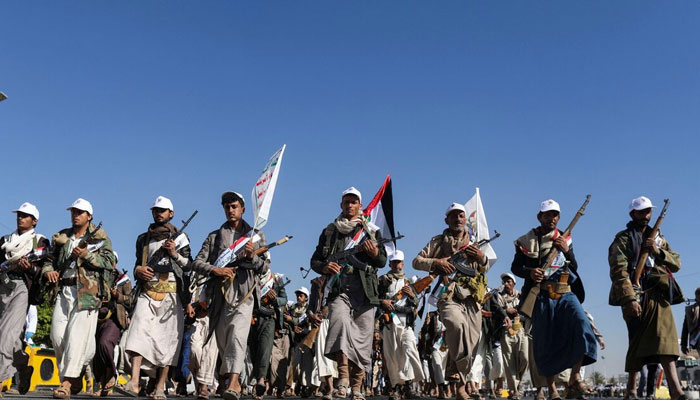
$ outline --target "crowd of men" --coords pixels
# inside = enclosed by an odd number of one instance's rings
[[[510,273],[501,274],[499,288],[488,288],[486,276],[491,263],[467,226],[466,209],[453,202],[444,213],[445,230],[431,238],[412,260],[413,269],[429,274],[418,283],[404,274],[404,252],[397,250],[388,254],[379,228],[362,215],[362,194],[352,186],[340,195],[340,214],[322,230],[309,267],[319,275],[288,297],[287,283],[271,264],[264,232],[254,230],[244,219],[244,196],[229,190],[220,197],[226,221],[208,235],[194,258],[188,237],[170,223],[175,211],[170,199],[158,196],[151,209],[153,221],[136,240],[135,285],[117,267],[118,260],[105,229],[94,224],[91,202],[78,198],[69,208],[71,225],[48,239],[35,231],[40,211],[28,202],[17,209],[17,229],[0,240],[0,382],[14,377],[18,392],[27,393],[32,372],[23,349],[24,323],[29,305],[38,303],[49,289],[53,307],[51,333],[61,384],[53,392],[53,398],[68,398],[82,390],[85,373],[93,374],[97,395],[106,396],[114,389],[126,395],[166,399],[169,382],[176,384],[172,394],[185,395],[188,379],[193,379],[197,396],[205,400],[216,391],[222,398],[239,400],[243,394],[260,400],[264,395],[364,399],[367,395],[386,394],[395,399],[425,395],[462,400],[500,397],[505,389],[510,399],[521,399],[523,375],[528,371],[538,399],[585,398],[591,392],[583,380],[583,367],[596,362],[598,347],[604,348],[602,337],[583,305],[585,293],[570,237],[559,229],[560,205],[552,199],[542,202],[535,216],[540,224],[515,240],[515,254]],[[649,224],[654,205],[645,197],[638,197],[629,205],[630,224],[616,235],[610,247],[611,305],[620,306],[630,335],[625,370],[631,374],[627,389],[636,388],[636,376],[647,364],[660,363],[666,375],[672,400],[685,399],[674,365],[680,354],[668,291],[681,260],[660,233],[653,236]],[[687,309],[682,341],[683,351],[699,347],[699,305]],[[633,276],[640,254],[649,252],[640,287],[633,286]],[[423,308],[432,296],[437,309],[423,314]],[[119,372],[130,378],[125,385],[116,384]],[[425,318],[419,333],[413,332],[417,318]],[[517,277],[524,281],[521,291],[515,289]],[[631,399],[637,391],[628,390]]]

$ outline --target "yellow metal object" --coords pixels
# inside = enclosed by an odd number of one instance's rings
[[[28,366],[33,367],[34,368],[31,379],[29,390],[34,392],[39,387],[58,387],[60,383],[54,350],[52,349],[44,349],[37,347],[26,346],[25,351],[29,356]]]
[[[655,391],[655,398],[658,399],[671,399],[670,395],[669,390],[667,386],[659,386]]]

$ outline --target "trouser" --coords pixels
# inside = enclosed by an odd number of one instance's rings
[[[112,378],[116,376],[116,367],[114,361],[114,350],[119,341],[120,335],[120,330],[116,323],[111,319],[107,319],[106,321],[99,323],[96,329],[96,334],[95,338],[97,345],[96,351],[93,363],[93,372],[97,381],[101,383],[105,384]]]
[[[272,350],[274,340],[275,320],[274,316],[268,317],[258,317],[255,324],[252,328],[249,335],[249,347],[251,354],[251,359],[253,366],[252,377],[258,381],[267,377],[268,370],[270,366]]]
[[[313,347],[315,356],[314,365],[314,369],[312,373],[312,385],[316,386],[320,386],[322,378],[329,377],[338,378],[338,372],[337,363],[325,356],[325,347],[329,325],[329,319],[324,318],[320,324],[317,336]]]
[[[270,385],[277,388],[278,394],[280,394],[284,391],[286,384],[287,374],[289,366],[289,360],[290,342],[289,337],[285,332],[274,339],[270,363]]]
[[[419,381],[423,380],[422,364],[418,353],[413,330],[410,326],[405,326],[402,321],[398,321],[399,323],[393,322],[382,329],[383,349],[384,361],[386,364],[392,386],[404,384],[407,381]]]
[[[504,332],[501,342],[503,349],[503,358],[505,366],[505,371],[509,389],[514,391],[518,390],[521,381],[528,367],[528,340],[523,329],[520,329],[515,335],[511,335],[507,332]]]
[[[192,331],[190,338],[190,346],[189,369],[192,371],[193,377],[199,384],[214,385],[215,372],[218,355],[217,337],[214,334],[207,343],[207,338],[209,331],[209,316],[200,318],[196,319],[191,329]]]
[[[28,361],[28,356],[24,351],[23,340],[23,336],[28,308],[28,292],[25,283],[21,280],[11,280],[17,285],[12,290],[8,287],[0,283],[0,382],[11,378],[16,373],[17,369],[27,365]]]
[[[294,381],[301,386],[309,386],[313,383],[311,378],[314,366],[314,350],[306,347],[299,343],[292,349],[292,364],[294,371]]]
[[[98,314],[98,310],[78,310],[77,286],[63,286],[57,295],[51,325],[51,338],[55,351],[59,374],[61,381],[65,378],[76,378],[80,377],[83,367],[90,363],[95,354],[95,336]]]
[[[245,366],[245,362],[247,346],[247,340],[251,324],[251,319],[254,303],[253,297],[249,297],[245,302],[241,303],[235,309],[226,304],[223,311],[218,324],[215,328],[215,332],[221,361],[220,373],[223,375],[232,374],[241,374]]]
[[[178,362],[177,367],[174,372],[174,376],[177,382],[182,384],[186,384],[189,376],[191,372],[189,369],[189,362],[191,351],[191,343],[190,338],[193,330],[190,326],[183,331],[183,337],[181,343],[181,349],[178,356]]]
[[[448,377],[458,373],[461,383],[466,383],[468,375],[472,367],[472,362],[481,332],[481,314],[479,306],[471,296],[463,300],[456,301],[441,299],[438,304],[440,319],[444,324],[446,329],[445,339],[447,343],[449,357],[446,372]]]
[[[438,385],[442,385],[446,383],[445,375],[448,355],[447,351],[437,349],[433,349],[431,356],[431,365],[435,382]]]
[[[486,389],[493,389],[493,381],[504,377],[504,372],[502,351],[500,345],[497,346],[493,346],[488,342],[484,359],[484,371],[486,378]]]

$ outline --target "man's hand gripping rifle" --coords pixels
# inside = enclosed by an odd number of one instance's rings
[[[162,247],[152,255],[147,261],[147,266],[151,268],[155,272],[159,273],[163,273],[170,272],[169,263],[166,265],[161,265],[160,262],[168,253],[164,247]],[[191,216],[186,220],[181,221],[183,225],[180,229],[174,232],[171,232],[168,238],[163,244],[167,243],[170,241],[176,242],[176,239],[181,235],[192,220],[197,214],[199,210],[195,210]]]

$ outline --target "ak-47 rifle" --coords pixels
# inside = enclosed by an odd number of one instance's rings
[[[294,237],[290,235],[286,235],[286,236],[279,240],[270,244],[258,248],[254,250],[254,255],[258,256],[263,254],[268,251],[268,250],[277,246],[285,243]],[[236,273],[235,268],[232,276],[224,281],[230,283],[234,281]],[[227,266],[231,266],[238,258],[238,254],[236,254]],[[241,248],[241,253],[243,250]]]
[[[476,272],[468,263],[466,252],[466,246],[453,254],[448,260],[448,262],[455,267],[455,273],[452,274],[452,278],[446,276],[443,279],[443,284],[447,285],[454,276],[458,272],[467,276],[472,277],[476,276]],[[412,287],[416,289],[416,293],[420,293],[432,284],[433,280],[439,275],[437,272],[432,272],[427,276],[415,282]],[[475,244],[480,248],[488,244],[502,235],[498,231],[494,230],[494,236],[488,239],[481,239]],[[439,286],[437,284],[433,292],[434,293],[438,290]]]
[[[323,295],[321,305],[326,305],[327,298],[333,286],[339,277],[344,271],[347,272],[351,268],[357,268],[363,271],[366,267],[366,264],[360,261],[355,255],[362,250],[363,246],[360,245],[365,242],[363,241],[353,247],[330,255],[325,261],[325,265],[331,262],[335,262],[342,265],[342,270],[331,276],[326,282],[323,291]],[[398,232],[397,236],[389,238],[383,238],[378,240],[366,239],[371,240],[378,246],[404,238],[405,236]]]
[[[362,250],[362,246],[361,245],[364,241],[351,248],[335,253],[329,256],[326,261],[326,265],[330,262],[335,262],[342,265],[343,264],[350,265],[364,270],[365,265],[366,264],[356,259],[355,255]],[[383,238],[378,240],[374,240],[375,244],[378,246],[404,238],[405,236],[399,233],[396,237],[388,238]]]
[[[286,277],[284,281],[282,281],[276,277],[272,279],[274,281],[270,285],[266,285],[261,289],[261,293],[262,303],[266,305],[270,302],[269,297],[266,296],[268,292],[274,288],[275,281],[276,282],[277,283],[281,283],[280,289],[281,288],[283,288],[287,286],[291,283],[291,279],[287,278]]]
[[[644,271],[646,262],[649,256],[649,249],[643,249],[638,259],[634,272],[633,280],[632,282],[633,288],[638,291],[641,290],[641,286],[640,282],[641,276]],[[650,235],[648,236],[651,238],[657,238],[661,225],[665,217],[669,203],[669,199],[664,199],[664,206],[654,225]]]
[[[448,262],[455,267],[455,269],[464,275],[468,277],[472,277],[476,276],[476,271],[469,265],[468,258],[466,251],[467,246],[463,247],[465,248],[459,250],[448,259]],[[479,240],[476,245],[480,248],[492,241],[500,237],[500,233],[494,229],[494,235],[492,238]]]
[[[529,318],[531,318],[537,296],[539,295],[540,289],[540,285],[533,285],[530,289],[523,302],[521,303],[519,311]],[[578,211],[577,211],[569,225],[561,236],[562,237],[567,238],[570,234],[578,221],[584,213],[592,195],[588,194],[583,204]],[[547,269],[551,268],[559,253],[559,249],[553,246],[550,251],[547,258],[541,268],[546,271]],[[560,277],[560,283],[567,283],[569,274],[565,271],[567,267],[565,263],[564,271]],[[554,298],[558,298],[562,295],[551,292],[550,295]]]
[[[97,232],[101,229],[102,223],[101,220],[93,231],[90,230],[89,224],[86,232],[78,243],[76,247],[77,248],[85,249],[92,240]],[[56,291],[58,288],[59,283],[65,271],[75,259],[70,254],[59,267],[59,276],[56,282],[52,286],[51,290]],[[103,298],[105,297],[104,288],[101,282],[98,286],[98,297]]]
[[[158,250],[148,259],[146,264],[156,273],[165,273],[170,272],[169,264],[163,265],[159,263],[165,255],[165,251],[162,247]],[[183,223],[182,227],[178,230],[170,233],[169,237],[165,240],[175,240],[181,235],[192,220],[197,214],[199,210],[195,210],[191,216],[186,220],[180,221]]]

